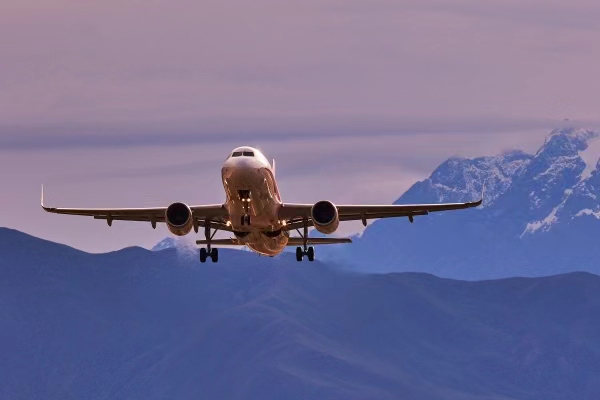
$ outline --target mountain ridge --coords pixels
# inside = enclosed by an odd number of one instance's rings
[[[596,262],[600,254],[593,239],[600,236],[600,204],[599,200],[600,174],[597,167],[600,156],[600,133],[586,129],[562,128],[551,131],[542,146],[533,154],[513,150],[494,156],[468,158],[452,157],[435,169],[430,177],[413,185],[394,204],[472,201],[478,198],[485,183],[486,193],[483,206],[477,209],[432,215],[415,219],[415,223],[412,227],[403,220],[379,220],[369,225],[352,246],[324,251],[327,258],[363,271],[412,271],[429,272],[439,276],[473,280],[500,278],[511,276],[541,276],[579,270],[600,273],[600,263]],[[380,263],[373,265],[371,255],[376,252]]]
[[[13,231],[0,229],[0,242],[13,243],[0,248],[0,311],[3,323],[0,340],[3,361],[0,365],[0,398],[56,399],[73,398],[216,398],[241,399],[391,399],[404,398],[473,400],[478,399],[595,399],[600,387],[594,373],[600,368],[600,351],[596,346],[600,330],[600,276],[582,273],[536,278],[521,278],[476,282],[443,279],[420,273],[366,274],[341,271],[320,262],[299,264],[290,256],[267,258],[241,251],[229,251],[218,265],[200,264],[173,249],[155,252],[135,247],[107,254],[88,254]]]

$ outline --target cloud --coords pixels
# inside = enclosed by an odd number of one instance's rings
[[[12,193],[2,201],[11,212],[0,215],[0,223],[93,250],[104,250],[136,243],[152,244],[165,234],[143,226],[120,224],[118,229],[100,230],[97,221],[40,214],[38,202],[39,183],[50,183],[49,200],[58,204],[89,206],[148,206],[182,200],[196,203],[222,201],[219,168],[228,151],[241,144],[256,145],[277,161],[281,190],[289,200],[310,201],[321,198],[355,202],[392,202],[417,179],[423,179],[442,161],[453,155],[472,156],[497,153],[508,148],[537,149],[547,131],[569,118],[588,126],[598,126],[596,93],[600,91],[597,68],[600,57],[597,2],[577,0],[568,3],[555,0],[458,0],[451,2],[439,0],[311,0],[284,2],[272,0],[140,1],[7,0],[0,5],[0,37],[11,39],[3,42],[0,75],[0,184]]]
[[[594,2],[579,0],[567,4],[556,1],[408,1],[404,2],[317,0],[282,3],[270,0],[219,2],[215,1],[195,2],[180,0],[165,2],[106,1],[99,4],[59,0],[51,7],[39,0],[22,2],[9,0],[0,13],[0,36],[16,38],[3,44],[3,67],[0,73],[0,117],[4,124],[19,126],[105,126],[118,127],[158,124],[164,131],[170,121],[185,125],[207,122],[208,126],[256,130],[297,120],[308,120],[315,125],[331,125],[333,120],[358,120],[366,130],[366,120],[400,121],[406,119],[450,118],[465,119],[494,115],[509,119],[591,119],[596,117],[594,93],[600,89],[594,67],[600,58],[597,44],[600,34],[594,27],[600,13]]]

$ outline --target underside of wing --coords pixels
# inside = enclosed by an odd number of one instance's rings
[[[150,222],[155,227],[157,223],[164,223],[166,219],[166,214],[168,207],[140,208],[67,208],[49,207],[44,204],[44,194],[42,189],[42,193],[41,206],[45,211],[50,213],[81,216],[88,216],[97,219],[106,220],[110,226],[113,221],[135,221]],[[214,228],[222,230],[231,230],[226,224],[228,218],[228,214],[223,204],[216,204],[214,205],[207,205],[189,206],[195,226],[202,227],[210,220]]]
[[[483,202],[483,194],[481,199],[473,202],[455,203],[423,204],[391,205],[336,205],[339,221],[349,221],[360,220],[365,226],[367,220],[385,218],[407,217],[412,221],[415,216],[422,216],[427,215],[432,212],[437,212],[466,209],[480,206]],[[312,204],[292,204],[290,203],[282,205],[279,218],[288,222],[286,229],[289,230],[299,229],[303,227],[306,222],[310,226],[314,226],[311,213],[313,206]]]

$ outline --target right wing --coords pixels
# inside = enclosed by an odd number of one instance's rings
[[[42,188],[42,193],[41,206],[46,212],[58,214],[85,216],[93,217],[95,219],[106,220],[109,226],[116,220],[125,221],[139,221],[151,223],[154,228],[157,223],[165,223],[165,214],[167,207],[143,208],[64,208],[48,207],[44,205],[44,193]],[[216,229],[229,231],[232,229],[226,225],[228,214],[223,204],[217,204],[213,205],[206,205],[190,206],[194,220],[194,226],[199,227],[205,226],[206,221],[210,220],[212,226]]]
[[[372,219],[407,217],[412,221],[415,216],[420,216],[427,215],[432,212],[437,212],[466,209],[480,206],[483,202],[483,192],[481,198],[477,201],[458,203],[420,204],[392,205],[336,205],[338,212],[340,222],[357,220],[362,222],[366,227],[366,221]],[[304,226],[304,220],[307,220],[309,226],[313,226],[311,214],[313,204],[298,204],[288,203],[281,206],[279,217],[283,220],[288,221],[286,228],[288,230],[298,229]]]

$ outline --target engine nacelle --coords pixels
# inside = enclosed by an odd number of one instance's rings
[[[337,208],[331,201],[319,201],[311,208],[311,216],[316,230],[324,234],[330,234],[335,232],[339,226],[339,216]]]
[[[178,202],[170,205],[165,212],[165,221],[170,232],[178,236],[183,236],[188,234],[193,229],[193,223],[192,212],[188,205]]]

